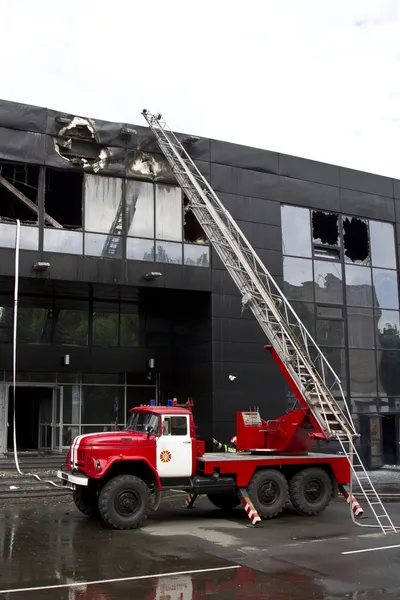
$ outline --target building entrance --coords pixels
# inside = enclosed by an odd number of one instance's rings
[[[15,400],[12,385],[8,389],[7,434],[7,451],[13,451],[14,414],[15,410],[17,447],[19,451],[40,450],[61,450],[60,443],[60,415],[62,396],[61,388],[40,386],[24,386],[18,385],[16,389]]]

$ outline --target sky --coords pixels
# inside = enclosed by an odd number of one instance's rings
[[[141,110],[161,111],[171,128],[177,131],[248,145],[400,178],[400,0],[201,0],[154,0],[147,2],[116,0],[2,0],[0,48],[1,62],[0,98],[52,108],[82,116],[145,125]]]

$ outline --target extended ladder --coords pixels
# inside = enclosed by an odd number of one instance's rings
[[[374,502],[379,502],[382,507],[377,513],[353,464],[353,456],[356,451],[354,441],[357,435],[340,381],[323,354],[230,214],[225,208],[208,182],[198,169],[174,133],[170,130],[161,114],[153,114],[144,109],[143,114],[188,201],[189,206],[242,295],[242,304],[251,310],[286,369],[300,394],[300,404],[309,408],[311,422],[326,440],[338,440],[351,464],[353,474],[384,534],[389,529],[396,531],[375,490]],[[380,515],[385,512],[385,521]]]

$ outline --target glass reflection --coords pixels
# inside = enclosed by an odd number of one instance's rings
[[[182,220],[183,214],[182,193],[179,187],[156,184],[156,238],[165,240],[178,241],[182,240],[183,229]]]
[[[284,290],[289,299],[298,300],[313,301],[312,265],[312,261],[307,259],[287,257],[284,257],[283,261],[284,273]]]
[[[384,310],[375,310],[375,319],[377,335],[377,348],[394,349],[400,349],[400,324],[399,313],[398,311]]]
[[[155,258],[155,245],[153,240],[127,238],[127,258],[129,259],[154,262]]]
[[[397,310],[399,306],[398,299],[398,292],[397,275],[396,271],[390,271],[382,269],[373,269],[373,278],[375,297],[375,303],[378,307]]]
[[[83,236],[82,232],[56,229],[46,229],[44,231],[44,251],[71,254],[77,254],[81,255],[83,251]]]
[[[283,253],[296,256],[311,257],[311,237],[310,214],[308,209],[283,205],[281,209],[282,227],[282,239]]]
[[[147,238],[154,236],[154,188],[153,184],[131,180],[126,181],[126,218],[128,235]]]
[[[377,375],[375,359],[375,352],[372,350],[349,349],[350,383],[350,388],[351,394],[358,394],[365,397],[375,396],[377,392]]]
[[[400,354],[399,350],[379,350],[377,353],[378,373],[379,379],[379,391],[380,395],[397,396],[400,394]]]
[[[156,253],[156,260],[157,262],[178,264],[182,264],[182,244],[173,243],[165,242],[157,242]]]
[[[190,245],[184,244],[184,263],[185,265],[205,267],[210,267],[210,258],[209,247],[200,245]]]
[[[116,235],[104,235],[92,233],[87,233],[85,236],[85,255],[94,256],[101,256],[107,258],[122,258],[122,236]]]
[[[93,320],[93,345],[109,347],[109,346],[118,346],[119,315],[118,312],[118,304],[110,303],[94,303]]]
[[[39,231],[38,227],[20,226],[20,249],[33,250],[38,250],[39,242]],[[0,223],[0,246],[6,248],[15,248],[16,238],[16,225],[8,223]]]
[[[314,261],[314,274],[316,301],[337,304],[341,304],[343,301],[342,274],[342,269],[339,263],[324,261]]]
[[[347,320],[349,347],[358,348],[373,348],[375,345],[374,326],[375,326],[372,309],[349,307],[347,310]]]
[[[296,313],[307,330],[314,339],[315,336],[315,319],[314,304],[310,303],[302,302],[291,302],[291,306]],[[289,319],[292,325],[296,326],[297,321],[293,318],[291,318],[291,314],[289,311]]]
[[[342,347],[344,344],[344,322],[342,309],[330,307],[317,307],[317,319],[316,323],[317,343],[323,346],[333,346]]]
[[[56,309],[55,338],[55,344],[82,345],[87,345],[88,341],[88,310],[60,309]]]
[[[345,266],[346,288],[346,299],[348,305],[359,306],[372,306],[372,300],[373,294],[371,268],[347,264]]]
[[[396,255],[394,237],[394,229],[392,224],[371,220],[370,223],[371,250],[372,256],[372,265],[375,267],[391,268],[396,269]]]
[[[347,374],[345,354],[345,350],[340,348],[322,348],[323,353],[330,365],[340,380],[343,389],[346,389],[347,381]],[[341,397],[338,387],[334,383],[334,377],[330,370],[326,370],[326,380],[334,395],[336,395],[336,391],[339,397]]]
[[[85,230],[112,234],[117,235],[122,233],[122,186],[123,180],[115,177],[104,177],[96,175],[85,175],[84,191],[85,199]]]

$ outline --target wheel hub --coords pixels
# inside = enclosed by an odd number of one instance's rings
[[[115,503],[115,508],[118,513],[122,516],[129,516],[135,513],[138,507],[139,501],[138,497],[136,493],[132,491],[122,491],[117,497]]]
[[[307,500],[311,503],[317,503],[321,499],[322,493],[322,488],[321,483],[318,479],[314,479],[309,481],[304,490],[305,496]]]
[[[265,505],[269,505],[275,502],[279,496],[279,488],[276,483],[272,481],[268,481],[263,484],[259,490],[258,496],[261,503]]]

